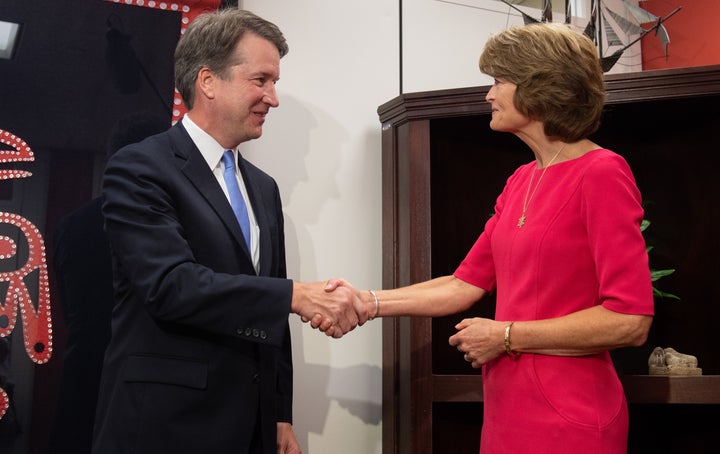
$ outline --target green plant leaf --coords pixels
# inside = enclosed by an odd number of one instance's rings
[[[651,269],[651,280],[654,282],[663,277],[673,274],[675,271],[675,269],[673,269],[655,270]]]
[[[678,296],[670,293],[664,292],[654,287],[653,288],[653,292],[654,296],[659,297],[662,299],[668,299],[681,300]]]
[[[658,280],[663,277],[667,276],[674,273],[676,269],[669,269],[657,270],[650,268],[651,276],[651,281],[654,282]],[[657,297],[663,299],[668,299],[681,300],[678,296],[670,293],[664,292],[658,289],[653,285],[652,288],[654,297]],[[651,222],[646,219],[642,219],[640,227],[640,231],[643,232],[650,226]],[[646,254],[653,250],[653,246],[647,244],[646,240]],[[643,202],[643,206],[646,204]]]

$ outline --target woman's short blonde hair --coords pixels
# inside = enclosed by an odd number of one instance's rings
[[[515,108],[528,117],[543,122],[546,136],[569,142],[574,142],[587,137],[598,129],[606,95],[603,76],[597,50],[591,40],[563,24],[551,24],[543,23],[509,28],[490,37],[480,57],[479,65],[482,72],[495,78],[515,84],[517,88],[514,99]]]

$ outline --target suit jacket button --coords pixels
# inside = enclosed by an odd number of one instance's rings
[[[246,328],[244,332],[245,336],[251,336],[252,332],[252,329],[248,327],[249,328]]]
[[[267,339],[267,333],[263,330],[261,330],[260,333],[260,338],[264,340]]]
[[[258,373],[255,373],[252,378],[252,382],[255,383],[255,384],[260,383],[260,377]]]
[[[260,333],[259,335],[259,330],[257,329],[253,329],[252,333],[253,337],[259,337]]]

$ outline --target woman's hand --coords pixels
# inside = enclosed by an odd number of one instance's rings
[[[473,368],[478,368],[505,352],[504,339],[504,332],[506,323],[484,318],[472,318],[463,320],[454,327],[459,331],[449,338],[449,343],[463,353],[465,360],[471,364]]]

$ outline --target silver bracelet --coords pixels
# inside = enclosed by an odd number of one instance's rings
[[[379,300],[376,294],[373,290],[369,290],[369,293],[373,296],[375,305],[375,314],[371,317],[369,317],[369,320],[372,320],[378,316],[379,310]]]

